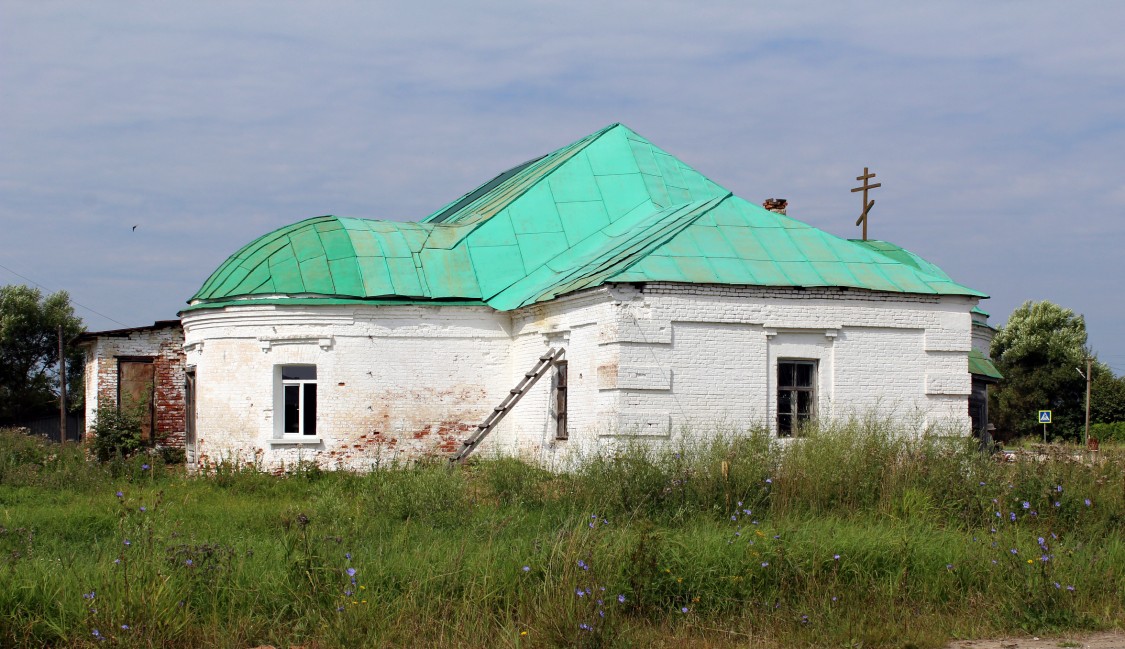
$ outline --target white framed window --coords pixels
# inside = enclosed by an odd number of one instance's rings
[[[801,434],[802,430],[812,422],[816,414],[817,361],[811,360],[779,359],[777,365],[777,431],[779,437],[788,437]]]
[[[281,365],[280,370],[280,378],[277,414],[277,431],[281,437],[315,437],[317,433],[317,369],[315,365]]]

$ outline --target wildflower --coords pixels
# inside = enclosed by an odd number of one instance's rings
[[[1021,505],[1023,509],[1030,509],[1030,503],[1027,501],[1023,501]]]
[[[947,570],[951,570],[955,567],[951,563],[946,565]]]
[[[579,624],[579,629],[588,631],[592,629],[591,628],[588,624],[584,623]]]
[[[131,544],[130,540],[126,539],[123,542],[126,547],[131,546]]]
[[[767,561],[765,561],[761,563],[761,567],[763,567],[764,568],[769,566],[769,562]]]
[[[681,613],[685,614],[689,612],[689,611],[688,607],[685,606],[680,609],[681,611]]]
[[[588,565],[581,559],[577,561],[577,565],[585,571],[588,571],[589,568]]]
[[[1045,543],[1045,538],[1043,537],[1038,537],[1037,541],[1040,546],[1043,546]]]
[[[353,568],[349,567],[346,571],[346,573],[349,577],[353,577],[355,576],[357,572],[355,568]]]
[[[732,515],[730,518],[731,521],[737,521],[737,517],[736,515]]]
[[[1058,583],[1060,582],[1053,582],[1053,584],[1056,589],[1060,589],[1061,587],[1062,586]]]
[[[738,501],[736,505],[738,507],[742,507],[743,503],[742,501]]]
[[[605,614],[603,610],[598,610],[597,612],[599,616],[599,617],[604,618],[605,616]]]
[[[1091,506],[1091,501],[1089,498],[1085,498],[1087,499],[1084,499],[1084,503],[1087,507]]]
[[[604,601],[601,599],[597,599],[596,602],[598,606],[600,606],[604,605]]]
[[[528,572],[530,571],[530,567],[527,565],[526,565],[522,567],[522,571],[524,572]]]
[[[120,558],[118,558],[113,561],[114,564],[120,564],[121,561]]]
[[[588,525],[588,526],[590,529],[594,529],[595,525],[594,522],[590,522]]]
[[[831,601],[836,602],[838,600],[837,596],[833,596],[831,599]]]
[[[804,624],[808,624],[809,620],[808,615],[803,614],[801,617],[801,623]]]
[[[352,557],[351,553],[350,552],[346,552],[348,553],[345,553],[345,558],[350,561]]]
[[[1013,522],[1017,521],[1016,520],[1016,514],[1015,512],[1011,512],[1010,515],[1010,520]]]
[[[94,599],[96,595],[96,592],[92,590],[91,592],[83,594],[83,598],[86,599]]]
[[[1053,506],[1057,508],[1061,506],[1061,504],[1059,501],[1055,501]]]
[[[1018,554],[1018,550],[1015,548],[1013,548],[1010,550],[1011,554],[1016,555]]]
[[[840,559],[840,555],[838,554],[834,554],[833,557],[834,561],[839,561]]]
[[[768,478],[766,480],[765,478],[765,483],[768,484],[772,484],[772,479]]]
[[[626,599],[626,598],[623,594],[619,594],[617,597],[617,601],[620,603],[625,603]]]
[[[1075,591],[1075,587],[1072,585],[1067,585],[1066,588],[1069,591],[1073,592]]]
[[[116,495],[117,498],[123,498],[123,494],[124,495],[122,491],[117,491],[115,495]]]
[[[1052,539],[1058,540],[1058,536],[1054,533],[1052,532],[1050,535]]]
[[[992,558],[991,563],[994,564],[994,565],[998,563],[997,560],[993,559]]]
[[[121,627],[122,630],[130,630],[130,626],[127,624],[122,624]]]
[[[188,567],[193,566],[193,560],[189,558],[185,561],[185,565],[190,566]]]
[[[1036,510],[1032,510],[1029,514],[1034,517],[1037,516],[1037,512]]]
[[[104,638],[97,628],[96,630],[96,628],[92,630],[92,636],[96,639],[100,641],[104,641]]]
[[[981,481],[980,483],[979,481],[979,486],[984,486],[987,484],[983,481]]]
[[[526,637],[528,634],[529,633],[525,630],[524,630],[520,632],[520,636],[522,637]]]
[[[1045,554],[1041,556],[1040,560],[1043,562],[1048,562],[1050,559],[1049,555]]]
[[[1060,493],[1064,490],[1063,489],[1061,485],[1057,485],[1056,488],[1056,492]]]
[[[141,469],[142,471],[146,471],[150,469],[150,465],[146,463],[147,464],[142,464]]]
[[[349,589],[344,591],[344,593],[345,597],[349,597],[354,596],[355,592]]]
[[[337,612],[341,612],[344,610],[344,606],[341,605],[336,607]]]
[[[1028,559],[1026,562],[1029,564],[1032,564],[1033,562],[1033,560],[1032,559]]]
[[[990,533],[994,534],[997,532],[996,528],[990,528]]]
[[[585,596],[585,591],[582,589],[576,589],[576,595],[581,598]]]
[[[1002,514],[998,511],[996,512],[995,513],[996,517],[1001,518],[1002,516]]]

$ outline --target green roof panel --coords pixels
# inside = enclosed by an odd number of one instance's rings
[[[510,168],[416,223],[321,216],[283,227],[246,244],[211,275],[192,299],[194,308],[272,294],[343,300],[484,300],[495,309],[510,309],[609,281],[657,281],[776,286],[831,286],[925,294],[984,295],[955,283],[939,268],[911,252],[887,242],[845,240],[740,199],[624,126],[614,124],[546,155]]]

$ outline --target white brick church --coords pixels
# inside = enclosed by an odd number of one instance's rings
[[[975,307],[984,294],[956,283],[925,259],[884,241],[848,241],[738,198],[622,125],[615,124],[550,154],[512,168],[417,223],[318,216],[269,233],[242,248],[213,273],[182,313],[187,391],[185,438],[190,461],[255,460],[272,470],[304,459],[328,468],[362,469],[425,456],[454,454],[532,372],[539,380],[483,441],[478,453],[512,453],[548,461],[627,439],[665,440],[685,433],[765,427],[778,437],[798,436],[808,423],[876,412],[916,417],[921,425],[968,435],[988,422],[986,413],[970,412],[974,390],[997,378],[987,358],[987,317]]]

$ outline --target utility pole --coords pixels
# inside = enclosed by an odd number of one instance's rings
[[[59,375],[59,383],[60,387],[59,392],[60,440],[60,444],[65,444],[66,440],[66,373],[64,347],[63,332],[63,326],[59,325],[57,330],[58,334],[59,367],[58,371]]]
[[[1090,415],[1090,403],[1092,376],[1092,359],[1087,356],[1086,363],[1086,397],[1085,420],[1085,440],[1088,449],[1089,447]]]

